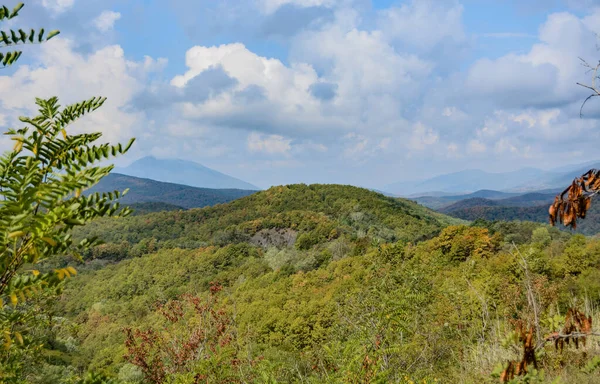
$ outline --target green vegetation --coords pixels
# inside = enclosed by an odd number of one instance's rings
[[[136,216],[112,201],[123,195],[91,189],[113,169],[93,165],[128,150],[129,146],[94,145],[101,133],[68,135],[66,126],[102,105],[105,99],[96,98],[61,109],[56,98],[38,101],[39,117],[21,119],[29,127],[8,131],[16,145],[0,159],[0,295],[0,383],[9,383],[407,383],[483,383],[488,382],[575,383],[600,381],[600,345],[591,326],[600,320],[600,241],[532,222],[476,221],[471,224],[432,211],[408,200],[390,198],[361,188],[337,185],[294,185],[275,187],[227,203],[199,209],[181,210],[206,198],[211,204],[240,196],[235,192],[199,196],[184,187],[119,176],[108,177],[105,186],[118,187],[137,182],[138,194],[148,198]],[[1,33],[4,45],[35,40],[34,34]],[[21,8],[21,4],[11,12],[0,7],[0,19],[13,18]],[[3,55],[2,65],[12,65],[21,53]],[[463,209],[479,209],[477,204],[463,204]]]
[[[254,193],[254,191],[235,189],[216,189],[200,188],[183,185],[162,182],[113,173],[111,173],[104,178],[97,184],[88,190],[87,193],[106,192],[110,192],[116,190],[129,190],[129,192],[119,200],[122,204],[133,205],[131,204],[147,203],[144,205],[147,209],[153,206],[148,203],[155,203],[154,211],[159,211],[158,204],[167,204],[177,206],[184,209],[205,207],[228,202]],[[166,206],[167,210],[172,210]]]
[[[68,126],[83,116],[102,106],[105,98],[96,97],[61,109],[57,97],[35,100],[39,108],[39,116],[19,118],[25,127],[5,132],[15,144],[12,150],[5,152],[0,158],[0,280],[0,334],[4,342],[0,349],[0,382],[28,382],[45,375],[35,368],[44,357],[46,334],[54,325],[53,303],[64,284],[63,280],[76,274],[74,267],[47,268],[40,273],[36,264],[57,255],[77,256],[81,252],[98,243],[95,238],[83,237],[74,243],[71,230],[100,217],[125,216],[130,212],[112,201],[122,196],[117,192],[104,194],[94,193],[82,197],[81,191],[89,188],[111,172],[113,166],[98,166],[94,164],[126,152],[134,141],[125,146],[95,145],[102,133],[94,133],[70,135],[67,131]],[[1,31],[0,47],[8,48],[27,43],[44,43],[60,33],[54,30],[46,35],[44,29],[27,32],[20,30]],[[13,64],[21,57],[21,51],[0,52],[0,63],[4,68]],[[0,21],[13,19],[24,6],[21,2],[11,11],[5,6],[0,7]]]
[[[36,269],[34,265],[56,255],[77,255],[98,243],[94,238],[84,237],[75,243],[72,237],[73,228],[84,225],[97,218],[124,215],[130,213],[128,209],[121,210],[118,203],[112,201],[120,196],[119,192],[81,196],[81,191],[95,184],[112,170],[112,166],[102,167],[93,164],[116,155],[125,153],[133,142],[126,146],[92,145],[101,137],[101,133],[70,135],[65,131],[68,125],[82,116],[102,106],[104,99],[96,98],[61,109],[56,98],[46,100],[38,99],[39,117],[20,119],[29,126],[18,130],[11,129],[7,132],[15,142],[13,150],[5,153],[0,159],[0,238],[4,239],[0,247],[0,331],[6,341],[0,351],[0,379],[7,380],[19,378],[31,359],[41,351],[34,328],[39,322],[47,323],[41,308],[47,305],[52,296],[46,296],[60,287],[62,280],[77,273],[72,267],[48,269],[42,273]],[[27,303],[28,297],[33,303]]]
[[[57,30],[54,30],[46,34],[43,28],[38,31],[31,29],[27,31],[20,29],[16,31],[12,30],[0,31],[0,49],[8,49],[10,51],[0,52],[0,65],[4,68],[15,64],[22,55],[22,51],[18,50],[10,50],[24,44],[38,44],[46,42],[61,33]],[[24,3],[18,3],[11,12],[6,6],[0,6],[0,22],[12,20],[17,17],[20,10],[24,7]]]
[[[78,235],[100,235],[108,242],[83,255],[88,260],[78,266],[80,273],[68,281],[61,299],[44,310],[62,314],[59,321],[35,328],[44,343],[45,358],[34,368],[56,382],[68,382],[88,371],[106,380],[127,383],[158,382],[173,383],[216,382],[332,382],[494,382],[508,360],[521,359],[514,321],[535,322],[527,291],[534,290],[540,335],[560,330],[566,309],[576,304],[593,312],[600,302],[600,242],[535,223],[483,222],[465,226],[412,203],[354,187],[331,185],[293,185],[272,188],[221,206],[98,220],[78,230]],[[585,350],[554,352],[550,345],[537,352],[539,367],[524,377],[531,382],[551,381],[560,376],[562,382],[593,382],[600,378],[593,359],[600,353],[596,342],[590,339]],[[43,265],[52,269],[68,262],[67,258]],[[31,374],[29,382],[48,382]]]

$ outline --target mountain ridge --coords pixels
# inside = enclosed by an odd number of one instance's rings
[[[578,164],[563,166],[548,170],[529,167],[522,168],[514,171],[493,173],[478,169],[471,169],[439,175],[421,181],[402,181],[389,184],[379,189],[390,193],[410,198],[430,195],[438,197],[469,194],[477,191],[486,189],[509,193],[524,193],[548,189],[564,188],[575,178],[580,176],[591,168],[600,168],[600,161],[596,160]]]
[[[179,184],[163,182],[145,178],[141,178],[112,172],[106,176],[97,184],[84,193],[122,191],[129,188],[129,192],[118,200],[123,204],[155,203],[155,209],[157,209],[158,203],[165,204],[186,209],[195,208],[199,208],[228,202],[251,194],[257,191],[237,189],[217,189],[201,188]]]
[[[116,168],[115,172],[121,174],[164,182],[186,185],[193,187],[215,189],[227,189],[260,190],[261,188],[247,182],[225,174],[195,162],[178,159],[161,159],[151,156],[146,156],[135,161],[126,167]]]

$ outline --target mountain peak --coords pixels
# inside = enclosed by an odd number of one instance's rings
[[[195,162],[179,159],[160,159],[153,156],[145,156],[135,161],[128,166],[123,168],[115,169],[115,172],[131,176],[150,179],[160,181],[186,185],[203,188],[220,189],[228,189],[261,190],[257,186],[217,171]]]

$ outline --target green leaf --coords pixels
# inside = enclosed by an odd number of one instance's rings
[[[18,30],[20,37],[21,41],[24,43],[26,42],[27,38],[28,37],[26,32],[21,29]]]
[[[25,233],[24,231],[17,231],[10,233],[8,236],[8,238],[17,238],[22,237],[26,234]]]
[[[10,37],[8,35],[5,31],[0,31],[0,35],[2,36],[2,40],[1,41],[5,43],[7,45],[11,45]]]
[[[41,42],[43,41],[43,37],[44,33],[45,32],[43,28],[41,28],[38,35],[38,42],[42,43]]]
[[[58,30],[54,30],[50,32],[49,32],[46,38],[46,42],[47,41],[56,36],[60,34],[60,31]]]
[[[54,247],[58,246],[57,245],[57,242],[51,238],[47,237],[42,237],[41,239],[50,245]]]
[[[17,16],[19,11],[24,7],[24,4],[22,3],[18,3],[13,9],[12,13],[11,13],[9,18],[13,18]]]
[[[83,225],[85,224],[84,221],[76,219],[75,219],[70,218],[65,220],[65,223],[71,225]]]

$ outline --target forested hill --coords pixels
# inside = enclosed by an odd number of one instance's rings
[[[250,241],[256,243],[275,241],[273,231],[287,230],[286,234],[299,243],[299,248],[305,248],[337,238],[343,234],[354,238],[367,236],[387,242],[404,241],[414,241],[434,236],[447,224],[462,222],[423,207],[412,201],[387,197],[381,194],[357,187],[337,185],[309,185],[300,184],[275,187],[227,203],[205,208],[185,211],[160,212],[117,219],[105,219],[94,222],[79,231],[98,236],[108,243],[119,243],[125,241],[131,245],[153,238],[161,247],[195,247],[200,245]]]
[[[471,225],[449,225],[456,221],[406,200],[390,198],[364,189],[337,185],[292,185],[272,188],[225,204],[200,209],[166,212],[96,222],[84,230],[100,235],[106,242],[84,255],[87,263],[74,265],[80,272],[68,282],[54,310],[60,315],[60,324],[41,335],[50,341],[45,371],[59,377],[68,375],[69,370],[99,371],[124,383],[150,382],[153,366],[168,372],[171,382],[192,382],[196,372],[205,372],[217,382],[330,383],[371,382],[375,371],[378,382],[474,383],[489,382],[493,368],[504,367],[507,358],[520,355],[520,341],[504,342],[515,320],[529,315],[521,254],[527,257],[536,294],[543,306],[542,319],[549,319],[558,306],[563,314],[574,296],[599,297],[599,281],[600,241],[575,236],[535,223],[475,223]],[[182,348],[176,351],[195,351],[194,336],[205,335],[208,345],[201,359],[188,359],[178,366],[170,354],[172,344]],[[154,361],[142,367],[131,364],[132,357]],[[554,350],[540,364],[553,369]],[[553,330],[553,323],[544,320],[543,335]],[[374,362],[367,372],[363,366],[368,359]],[[574,372],[574,382],[586,376]]]
[[[197,208],[224,203],[249,195],[256,192],[252,190],[230,189],[219,189],[201,188],[178,184],[157,181],[149,179],[141,178],[115,173],[111,173],[100,181],[97,185],[87,191],[87,193],[121,191],[129,188],[129,192],[120,199],[121,203],[125,204],[148,203],[162,203],[184,208]],[[146,208],[151,207],[146,204]]]
[[[454,204],[441,210],[446,214],[461,219],[471,221],[482,219],[489,221],[530,221],[542,223],[548,223],[548,210],[551,202],[533,206],[524,206],[508,205],[516,202],[491,201],[473,201],[476,199],[469,199]],[[568,230],[590,236],[600,234],[600,205],[598,201],[594,201],[586,215],[585,219],[577,221],[577,230]],[[567,230],[559,224],[557,224],[560,229]]]

